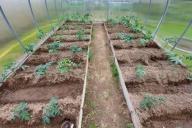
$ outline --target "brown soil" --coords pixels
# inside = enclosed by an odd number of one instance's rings
[[[127,63],[131,66],[132,66],[136,63],[141,63],[145,65],[150,65],[150,63],[154,62],[152,61],[161,60],[166,60],[167,58],[164,53],[161,49],[153,48],[142,48],[142,50],[141,50],[137,48],[133,48],[128,50],[127,49],[119,50],[115,50],[115,52],[117,59],[119,62],[120,63]]]
[[[84,116],[84,124],[83,128],[91,128],[90,124],[94,124],[97,126],[95,127],[104,128],[125,128],[127,124],[127,123],[131,122],[130,119],[128,111],[120,91],[117,83],[114,79],[111,72],[110,61],[109,49],[107,47],[106,42],[107,44],[106,34],[105,34],[103,25],[99,24],[97,24],[93,27],[94,33],[94,38],[92,42],[93,58],[90,64],[90,72],[87,90],[85,109],[86,112]]]
[[[89,41],[80,41],[76,42],[62,42],[61,45],[63,46],[60,46],[59,50],[62,51],[66,50],[70,50],[71,46],[75,45],[83,49],[83,50],[87,50],[89,43]],[[41,46],[35,54],[40,54],[40,52],[48,52],[48,44],[45,44]]]
[[[131,29],[127,28],[123,25],[119,24],[112,26],[111,25],[107,25],[108,31],[109,34],[116,33],[120,33],[121,32],[126,33],[130,33],[131,31]]]
[[[57,30],[55,34],[62,35],[76,35],[79,30],[58,30],[58,32]],[[84,30],[85,34],[90,34],[90,29],[86,29]]]
[[[65,58],[69,58],[70,59],[74,62],[78,64],[79,63],[85,63],[86,61],[86,53],[84,52],[79,53],[75,53],[75,54],[70,51],[60,51],[57,53],[40,53],[37,55],[33,55],[29,58],[26,60],[25,65],[37,65],[44,64],[50,62],[56,62]]]
[[[151,41],[146,44],[146,46],[143,46],[139,44],[140,39],[135,39],[137,40],[133,40],[129,43],[126,43],[122,40],[112,40],[111,42],[114,48],[117,49],[124,49],[139,48],[147,48],[145,47],[150,48],[159,48],[157,44],[155,42]]]
[[[119,33],[112,33],[114,34],[109,34],[111,40],[119,40],[120,38],[118,34]],[[130,33],[129,35],[133,36],[134,39],[142,38],[144,36],[141,34]]]
[[[72,24],[65,24],[64,26],[59,29],[60,30],[76,30],[87,29],[91,29],[91,25],[80,25],[76,24],[78,25]]]
[[[22,122],[17,120],[13,121],[11,116],[12,111],[15,107],[17,104],[14,103],[12,104],[1,105],[0,114],[0,127],[2,124],[3,128],[4,128],[4,126],[8,127],[9,126],[18,126],[13,128],[19,128],[17,127],[21,125],[25,125],[27,127],[36,128],[36,124],[37,126],[42,124],[42,115],[43,109],[46,105],[46,103],[30,103],[28,104],[30,111],[31,116],[31,120],[28,122]],[[59,116],[56,118],[51,120],[52,122],[50,123],[55,124],[59,124],[61,125],[64,120],[70,120],[75,122],[77,120],[79,108],[80,106],[80,96],[79,96],[75,99],[70,97],[62,98],[64,99],[59,99],[59,105],[61,112],[61,116]]]
[[[136,109],[137,109],[137,114],[138,112],[141,121],[144,127],[145,128],[163,128],[161,127],[170,128],[174,128],[178,127],[187,128],[191,128],[192,126],[192,113],[191,115],[192,107],[192,95],[190,94],[182,94],[182,97],[179,92],[178,94],[164,95],[166,94],[157,95],[165,98],[165,100],[162,104],[158,105],[157,105],[149,110],[142,110],[139,106],[140,102],[143,98],[143,94],[139,95],[134,95],[136,94],[131,95],[131,99],[133,99],[133,103]]]
[[[21,89],[13,91],[14,90],[5,89],[1,91],[2,93],[0,98],[0,102],[3,103],[16,103],[20,102],[25,101],[29,103],[30,102],[39,102],[46,101],[46,102],[53,97],[64,98],[68,97],[68,96],[73,98],[77,98],[77,96],[81,95],[83,86],[78,84],[72,83],[68,84],[56,84],[52,86],[36,87]]]
[[[89,40],[89,35],[85,35],[83,38],[82,40],[81,38],[81,40],[76,37],[76,35],[70,35],[72,36],[66,35],[63,36],[62,34],[62,37],[58,36],[60,37],[56,37],[54,36],[49,38],[48,41],[51,42],[58,41],[65,42],[69,42],[82,41],[89,41],[90,39]]]
[[[175,84],[179,85],[179,84],[188,82],[187,77],[189,76],[189,72],[186,69],[181,67],[182,66],[169,65],[169,66],[162,68],[154,67],[150,66],[146,66],[144,67],[145,73],[144,77],[141,79],[137,78],[135,72],[136,66],[132,67],[122,67],[121,65],[121,69],[124,77],[125,82],[129,85],[130,84],[145,83],[149,83],[153,82],[161,85],[166,84]]]
[[[32,87],[49,86],[56,85],[54,84],[68,83],[66,84],[73,83],[83,83],[84,75],[84,71],[85,67],[82,65],[81,67],[72,69],[71,70],[70,72],[61,74],[61,73],[58,72],[55,65],[49,67],[48,71],[47,71],[45,76],[37,77],[35,74],[35,68],[37,67],[31,66],[30,69],[26,69],[25,71],[19,71],[15,74],[12,75],[4,84],[5,87],[11,89],[25,88]]]

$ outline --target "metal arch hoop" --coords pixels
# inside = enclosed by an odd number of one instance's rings
[[[170,0],[166,0],[166,2],[164,10],[162,15],[156,28],[155,32],[153,34],[153,38],[154,40],[157,34],[164,19],[167,13],[169,5]]]
[[[40,30],[39,26],[37,22],[32,8],[31,1],[32,0],[28,0],[28,2],[30,10],[32,17],[33,25],[39,30]]]
[[[192,19],[191,19],[186,27],[183,32],[180,36],[176,41],[174,45],[171,50],[174,50],[181,40],[186,33],[189,29],[192,24]]]
[[[149,0],[148,13],[148,17],[145,21],[147,25],[148,21],[148,19],[151,13],[150,10],[151,12],[151,8],[152,0]]]
[[[23,43],[20,39],[17,33],[12,26],[6,16],[1,6],[0,7],[0,11],[3,17],[5,22],[7,25],[10,31],[14,36],[18,42],[21,47],[25,50],[26,49],[24,45],[23,44]]]

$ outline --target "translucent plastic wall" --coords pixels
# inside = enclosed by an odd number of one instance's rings
[[[36,35],[37,33],[37,26],[45,32],[51,31],[52,26],[58,23],[58,19],[62,16],[68,14],[68,15],[77,13],[81,14],[90,13],[92,16],[93,21],[105,21],[109,18],[114,18],[118,16],[129,16],[131,15],[138,16],[141,21],[144,25],[145,29],[149,30],[153,33],[157,32],[156,33],[155,39],[159,41],[162,45],[170,49],[174,46],[174,43],[167,42],[166,38],[167,39],[173,38],[176,40],[183,38],[177,42],[176,48],[178,48],[189,51],[192,51],[192,27],[190,26],[186,29],[189,23],[192,18],[192,1],[190,0],[30,0],[31,4],[32,10],[34,14],[36,24],[34,24],[34,20],[32,16],[31,11],[29,7],[29,0],[0,0],[0,4],[3,9],[5,14],[13,27],[18,34],[25,46],[32,43],[36,43],[38,39]],[[14,61],[23,54],[23,51],[15,39],[13,35],[9,30],[1,14],[0,15],[0,56],[0,70],[2,69],[2,65],[8,62]],[[167,12],[164,18],[162,16],[165,11],[167,1],[169,1]],[[160,19],[162,19],[162,23],[160,23]],[[157,27],[159,23],[159,28]],[[184,33],[185,29],[187,31]],[[47,4],[47,9],[46,6],[46,2]]]
[[[0,6],[1,6],[6,17],[22,42],[24,46],[26,46],[33,43],[33,44],[37,43],[39,39],[37,37],[37,26],[45,33],[51,30],[51,24],[55,23],[57,17],[56,12],[57,11],[61,11],[60,6],[61,8],[61,0],[35,0],[30,0],[31,5],[33,14],[34,14],[34,21],[33,19],[29,4],[29,0],[1,0],[0,2]],[[10,30],[2,14],[0,14],[0,46],[1,44],[0,51],[0,71],[2,70],[3,66],[4,65],[15,61],[24,54],[24,50],[23,49],[15,38],[13,34]],[[47,8],[46,10],[46,6],[45,1],[47,2]],[[50,14],[50,18],[48,18],[48,14]],[[35,20],[36,24],[33,24]]]

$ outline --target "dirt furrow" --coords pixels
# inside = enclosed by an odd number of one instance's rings
[[[130,119],[128,111],[122,95],[118,86],[118,85],[117,81],[113,78],[110,65],[110,52],[107,45],[105,44],[107,43],[106,34],[104,30],[104,26],[101,24],[96,24],[93,28],[93,38],[92,42],[91,47],[93,53],[93,57],[90,63],[89,74],[89,78],[88,82],[86,100],[85,109],[84,120],[84,124],[83,128],[97,128],[95,127],[104,128],[124,128],[131,124],[130,123]]]

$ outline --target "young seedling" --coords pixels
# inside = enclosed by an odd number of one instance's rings
[[[42,39],[45,35],[46,34],[42,31],[44,30],[39,29],[37,32],[37,38]]]
[[[75,66],[77,65],[70,60],[71,59],[66,58],[58,62],[57,66],[57,70],[61,73],[65,73],[70,71],[70,69],[74,66]]]
[[[43,76],[45,75],[49,66],[51,66],[52,62],[49,62],[45,64],[42,64],[36,67],[35,73],[38,77]]]
[[[181,58],[177,56],[178,55],[173,52],[174,51],[167,50],[166,49],[165,53],[170,61],[175,64],[177,65],[181,64],[182,66],[183,63]]]
[[[15,66],[16,63],[15,62],[11,62],[9,63],[8,63],[4,65],[3,66],[3,71],[1,75],[0,76],[0,81],[4,81],[7,77],[8,75],[11,71],[15,70],[16,67]]]
[[[32,44],[27,45],[25,49],[25,52],[28,53],[32,53],[34,50],[34,46],[36,45],[32,43]]]
[[[72,45],[70,48],[71,52],[75,54],[76,53],[78,53],[82,51],[82,48],[81,48],[76,45]]]
[[[129,43],[134,39],[132,35],[129,35],[125,33],[118,33],[119,38],[122,40],[124,40],[124,42]]]
[[[85,31],[83,30],[79,30],[76,34],[77,39],[82,40],[84,39],[85,35]]]
[[[134,125],[132,123],[128,123],[127,126],[127,128],[134,128]]]
[[[146,46],[148,42],[152,40],[152,36],[150,32],[143,32],[144,36],[141,40],[140,38],[139,44],[142,46]]]
[[[48,49],[49,53],[57,53],[61,45],[62,44],[58,41],[56,42],[55,42],[48,44]]]
[[[90,17],[91,15],[87,13],[88,14],[86,14],[82,16],[81,16],[79,20],[81,21],[79,22],[85,23],[89,23],[91,21]]]
[[[12,111],[13,111],[13,120],[17,119],[17,118],[22,121],[29,121],[31,118],[31,116],[29,112],[28,104],[26,102],[22,102],[16,106]]]
[[[164,97],[160,97],[156,96],[155,98],[155,96],[145,95],[143,99],[140,103],[140,108],[144,110],[148,110],[157,105],[162,104],[165,100],[165,98]]]
[[[43,109],[43,113],[42,120],[44,124],[50,124],[51,120],[51,118],[53,118],[60,115],[61,113],[60,108],[59,110],[59,106],[58,99],[56,97],[52,97],[51,99],[45,108]]]
[[[143,77],[144,77],[145,73],[144,66],[140,64],[138,65],[137,65],[135,69],[136,77],[140,79]]]

